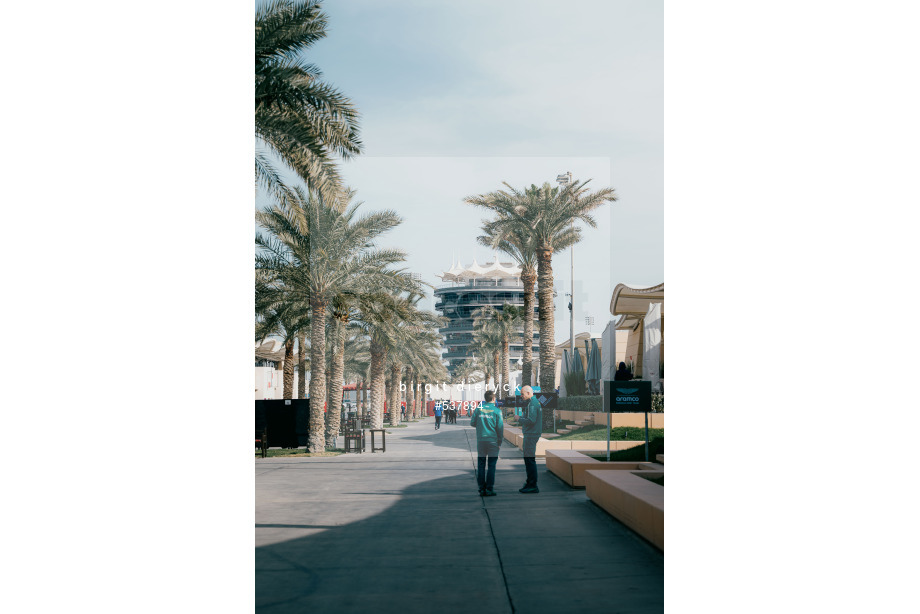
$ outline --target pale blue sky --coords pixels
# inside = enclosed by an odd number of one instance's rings
[[[617,282],[649,286],[663,281],[663,15],[661,2],[580,0],[568,3],[522,1],[445,3],[416,1],[327,0],[328,36],[308,52],[308,59],[322,68],[324,78],[350,97],[362,114],[361,125],[365,154],[341,166],[343,175],[367,209],[394,208],[407,220],[381,242],[408,250],[408,266],[433,285],[455,257],[465,264],[491,260],[491,251],[474,243],[484,213],[461,203],[464,196],[499,189],[504,180],[517,187],[551,180],[567,170],[597,188],[612,184],[620,200],[597,213],[598,229],[587,229],[584,241],[575,248],[576,333],[587,329],[583,317],[594,316],[593,334],[600,334],[608,318],[610,293]],[[556,314],[557,342],[569,337],[569,319],[564,294],[570,286],[569,252],[554,256],[554,272],[559,292]]]

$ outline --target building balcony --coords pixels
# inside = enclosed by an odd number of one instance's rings
[[[454,290],[487,289],[491,288],[506,289],[517,289],[523,291],[524,287],[520,281],[507,279],[503,280],[491,280],[484,279],[480,280],[472,280],[466,284],[459,284],[455,282],[448,282],[437,286],[435,293],[442,290]]]
[[[491,305],[500,306],[506,303],[518,306],[523,306],[523,297],[511,296],[487,295],[468,295],[460,297],[443,296],[435,305],[436,309],[447,307],[470,306],[478,306]]]

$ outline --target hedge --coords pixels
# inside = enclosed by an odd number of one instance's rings
[[[594,396],[571,396],[563,397],[558,400],[558,410],[563,411],[603,412],[603,396],[592,395]]]
[[[558,398],[558,410],[565,411],[603,412],[603,397],[595,395],[593,396],[570,396]],[[652,413],[663,413],[663,394],[657,393],[652,393]]]

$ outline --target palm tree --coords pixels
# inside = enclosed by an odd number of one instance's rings
[[[475,373],[479,370],[474,359],[467,359],[457,364],[454,368],[452,381],[455,383],[460,383],[465,386],[471,379]]]
[[[416,418],[415,403],[415,390],[414,392],[415,375],[416,371],[412,364],[408,364],[406,367],[405,377],[406,381],[406,396],[407,418],[409,420]]]
[[[500,359],[502,347],[502,339],[501,332],[488,320],[480,318],[474,321],[473,340],[470,346],[473,353],[484,366],[486,386],[491,375],[494,379],[495,388],[499,387]]]
[[[473,313],[475,324],[481,327],[491,327],[499,334],[501,341],[500,370],[502,379],[501,391],[505,393],[501,398],[513,395],[513,391],[510,387],[509,349],[511,337],[517,332],[517,328],[524,317],[524,309],[505,303],[500,311],[490,306],[478,308]]]
[[[346,382],[355,382],[357,387],[365,394],[364,385],[367,379],[370,363],[369,340],[356,323],[351,323],[348,330],[358,329],[346,341],[344,355],[344,376]],[[356,394],[357,409],[363,409],[362,401],[367,399],[359,399],[357,389]]]
[[[398,334],[398,322],[407,315],[404,303],[398,300],[398,296],[388,293],[381,293],[375,296],[368,295],[361,297],[359,306],[360,320],[369,339],[370,368],[371,428],[382,428],[385,390],[387,355]]]
[[[490,223],[490,235],[502,237],[525,231],[536,252],[537,258],[539,324],[540,328],[540,385],[543,390],[553,390],[555,385],[555,343],[553,297],[552,254],[581,240],[581,230],[574,224],[578,220],[593,228],[597,225],[590,212],[607,202],[617,201],[614,188],[604,188],[590,193],[586,186],[591,181],[575,181],[561,188],[545,183],[540,187],[533,185],[521,192],[504,182],[507,189],[466,198],[466,203],[484,207],[498,215]]]
[[[305,181],[310,188],[319,191],[330,201],[342,183],[332,157],[336,154],[345,160],[361,152],[362,144],[359,138],[358,113],[349,99],[327,83],[320,81],[322,74],[318,67],[305,61],[302,53],[326,36],[327,16],[321,9],[319,0],[267,0],[258,6],[255,16],[255,133],[257,144],[255,159],[256,181],[278,199],[290,197],[293,192],[285,185],[272,159],[279,159]]]
[[[390,407],[390,422],[392,426],[398,425],[400,413],[398,387],[399,387],[403,365],[425,363],[429,352],[440,346],[441,338],[436,328],[444,325],[445,320],[431,312],[420,310],[418,304],[423,295],[411,293],[407,296],[397,298],[401,308],[400,319],[394,323],[389,337],[390,387],[390,394],[388,402]]]
[[[346,363],[349,359],[348,354],[357,350],[354,340],[349,348],[348,342],[350,336],[353,340],[361,330],[358,326],[349,323],[356,315],[351,305],[350,296],[336,294],[331,301],[332,308],[328,332],[328,337],[331,341],[329,355],[330,361],[327,410],[326,415],[326,448],[332,448],[341,424],[340,420],[341,416],[344,378],[347,370]],[[358,358],[357,364],[351,364],[349,369],[356,370],[361,368],[361,363]],[[354,362],[357,357],[351,357]]]
[[[524,319],[522,385],[532,385],[533,346],[535,287],[537,276],[537,266],[536,251],[533,240],[529,233],[531,227],[521,224],[500,230],[496,229],[493,222],[487,222],[482,227],[484,235],[477,237],[478,242],[485,246],[500,250],[508,255],[522,267],[520,277],[524,287],[524,302],[522,315]]]
[[[435,350],[431,350],[419,356],[414,366],[417,371],[416,381],[419,386],[419,415],[426,414],[426,409],[427,394],[423,388],[427,384],[442,382],[446,381],[448,377],[447,371],[440,358],[440,349]],[[436,342],[440,347],[440,339]]]
[[[380,287],[396,288],[409,291],[420,290],[419,285],[408,276],[389,267],[404,260],[405,256],[401,250],[374,248],[374,239],[400,223],[401,219],[392,211],[383,211],[356,218],[361,202],[347,205],[354,193],[346,192],[330,207],[320,197],[296,187],[291,197],[257,213],[257,220],[269,234],[257,233],[256,242],[261,251],[257,256],[257,267],[283,280],[286,286],[293,289],[298,300],[308,301],[311,313],[311,330],[310,427],[309,448],[311,452],[321,452],[325,446],[323,411],[326,401],[326,319],[329,303],[335,295],[360,296]]]

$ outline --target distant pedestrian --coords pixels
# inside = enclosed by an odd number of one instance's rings
[[[633,375],[627,368],[625,362],[620,362],[617,370],[614,375],[614,381],[628,381],[633,379]]]
[[[434,407],[435,423],[435,430],[439,430],[442,416],[443,409],[442,411],[442,405],[440,402],[436,402]]]
[[[537,471],[535,459],[536,446],[542,434],[542,407],[540,403],[533,395],[533,388],[528,385],[521,388],[521,395],[525,403],[519,422],[522,426],[523,442],[522,448],[526,477],[525,485],[518,491],[525,494],[540,493],[537,484]]]
[[[494,392],[486,391],[484,395],[485,402],[482,407],[475,410],[470,425],[476,428],[478,461],[477,472],[477,481],[480,496],[495,496],[494,488],[495,470],[499,452],[503,439],[503,420],[501,411],[493,404]]]

